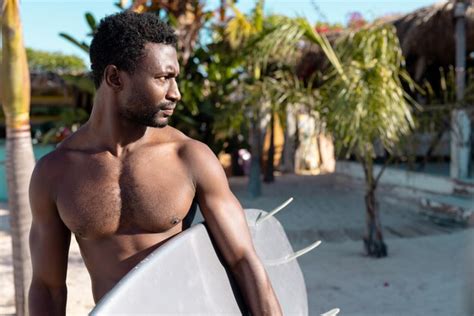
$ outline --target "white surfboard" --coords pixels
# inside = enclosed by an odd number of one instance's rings
[[[204,222],[191,227],[170,240],[152,253],[127,274],[109,293],[104,296],[93,310],[90,315],[185,314],[217,315],[228,314],[248,314],[248,310],[242,300],[236,284],[215,247]],[[302,272],[297,262],[296,257],[316,247],[319,241],[295,254],[281,225],[273,215],[279,208],[270,213],[255,209],[245,209],[246,216],[256,250],[264,265],[283,310],[283,315],[308,315],[307,293]]]

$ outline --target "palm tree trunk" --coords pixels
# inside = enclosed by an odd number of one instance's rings
[[[28,193],[28,188],[30,179],[34,165],[34,159],[30,132],[29,128],[24,130],[14,129],[8,128],[7,133],[6,156],[7,161],[6,164],[8,192],[8,200],[10,212],[10,221],[12,237],[15,295],[15,302],[17,315],[27,315],[27,296],[32,274],[29,244],[28,242],[29,232],[31,225],[31,214]]]
[[[365,203],[366,205],[366,234],[364,237],[364,244],[367,255],[374,257],[383,257],[387,256],[387,247],[383,240],[382,227],[378,208],[378,204],[375,196],[376,186],[373,170],[373,159],[368,154],[362,162],[365,175],[366,185]]]
[[[286,127],[284,130],[284,136],[283,159],[283,171],[289,173],[295,173],[295,153],[297,145],[297,120],[296,116],[289,110],[287,110],[286,117]]]
[[[248,189],[249,193],[250,191],[251,196],[255,198],[261,196],[261,169],[260,165],[261,155],[261,149],[262,147],[261,142],[261,138],[260,121],[258,117],[253,117],[251,124],[251,161],[249,178]]]
[[[274,174],[275,146],[274,141],[275,135],[275,115],[276,115],[272,109],[271,113],[270,128],[270,141],[268,153],[267,158],[267,162],[265,167],[264,182],[269,183],[274,182]]]
[[[7,130],[6,167],[9,197],[10,221],[11,226],[14,272],[15,295],[16,315],[27,315],[27,293],[31,279],[32,272],[28,242],[28,235],[31,224],[31,214],[28,196],[28,189],[30,178],[34,165],[34,159],[31,138],[29,120],[30,92],[30,80],[26,55],[23,42],[18,0],[4,0],[2,15],[2,51],[3,59],[1,75],[2,103],[6,119]]]

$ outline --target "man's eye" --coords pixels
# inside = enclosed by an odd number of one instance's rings
[[[168,80],[168,77],[164,76],[159,76],[161,77],[155,77],[155,79],[157,79],[159,81],[164,83],[165,82]]]

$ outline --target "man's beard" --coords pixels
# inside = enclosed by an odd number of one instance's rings
[[[159,106],[155,107],[151,106],[146,107],[139,110],[132,110],[140,107],[138,106],[133,106],[127,107],[120,111],[120,115],[128,120],[137,124],[145,126],[158,128],[162,128],[167,126],[169,122],[169,117],[164,117],[166,116],[159,117],[160,110],[166,107],[175,104],[171,102],[162,102]]]

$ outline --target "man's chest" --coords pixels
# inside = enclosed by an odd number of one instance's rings
[[[94,238],[108,236],[119,233],[157,233],[166,231],[181,222],[188,212],[193,202],[195,191],[191,176],[184,165],[175,159],[158,159],[152,156],[145,159],[134,159],[121,163],[98,159],[91,159],[73,164],[61,178],[60,183],[56,189],[57,195],[57,208],[62,219],[72,232],[84,238]]]

